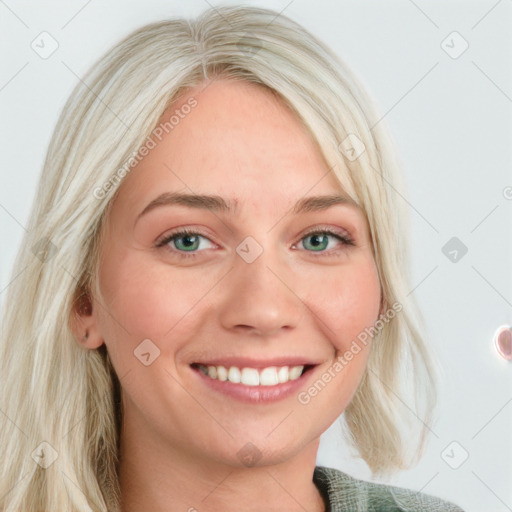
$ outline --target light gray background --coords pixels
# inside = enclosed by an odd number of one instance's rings
[[[469,512],[512,510],[512,363],[499,358],[492,343],[497,326],[512,322],[512,200],[506,198],[512,184],[512,119],[512,1],[381,1],[326,1],[286,0],[237,2],[275,8],[301,23],[331,46],[351,67],[375,97],[397,143],[406,174],[407,190],[400,193],[409,206],[412,224],[413,289],[427,320],[428,335],[444,367],[439,419],[433,430],[425,457],[415,469],[400,474],[391,482],[452,500]],[[0,223],[1,229],[0,302],[11,280],[11,266],[26,225],[45,151],[62,105],[81,76],[106,49],[139,25],[177,15],[194,16],[209,5],[203,0],[185,2],[153,0],[148,2],[83,0],[47,2],[0,0],[0,141]],[[337,423],[323,437],[317,463],[338,468],[359,477],[370,478],[365,464],[353,457],[340,437]],[[60,46],[48,59],[42,59],[30,46],[43,30],[49,32]],[[451,58],[440,45],[455,30],[470,46],[459,58]],[[454,264],[440,249],[455,235],[468,247],[468,253]],[[462,43],[451,35],[444,44],[456,52]],[[456,470],[448,464],[456,465],[466,451],[470,457]]]

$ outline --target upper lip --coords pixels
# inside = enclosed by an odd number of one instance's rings
[[[213,366],[235,367],[242,368],[246,367],[258,369],[259,368],[287,366],[313,366],[319,364],[309,359],[300,357],[283,357],[271,359],[257,359],[245,357],[226,357],[224,358],[217,358],[206,360],[193,361],[195,362],[191,363],[196,365]]]

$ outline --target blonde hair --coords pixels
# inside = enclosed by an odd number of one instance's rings
[[[0,350],[2,380],[0,426],[0,447],[4,461],[0,470],[0,509],[5,512],[53,510],[94,511],[119,511],[120,499],[117,470],[121,413],[118,382],[104,345],[97,350],[86,349],[75,340],[69,324],[81,295],[98,293],[97,271],[102,229],[118,187],[111,185],[128,171],[138,151],[148,139],[166,108],[189,88],[219,76],[253,82],[273,90],[296,114],[313,136],[328,165],[347,194],[359,204],[367,216],[382,287],[383,310],[399,302],[402,311],[380,329],[374,339],[366,372],[344,416],[351,439],[375,475],[407,467],[420,456],[431,420],[435,384],[433,361],[423,338],[423,321],[410,291],[405,218],[397,159],[375,106],[351,72],[332,52],[295,22],[271,10],[251,7],[223,7],[208,10],[195,20],[176,19],[151,24],[137,30],[111,49],[76,87],[63,110],[48,151],[26,233],[16,259],[4,304]],[[420,434],[410,461],[404,443],[404,427],[413,415]],[[364,144],[364,151],[357,159],[346,153],[346,140]],[[49,461],[55,449],[59,457],[46,469],[35,460],[43,453]],[[410,403],[408,389],[416,390]]]

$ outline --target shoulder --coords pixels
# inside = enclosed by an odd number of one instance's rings
[[[330,505],[330,512],[340,512],[346,510],[361,512],[464,512],[460,507],[434,496],[408,489],[360,480],[338,470],[321,466],[316,466],[313,479],[318,488]]]

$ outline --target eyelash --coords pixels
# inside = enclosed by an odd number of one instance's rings
[[[305,233],[299,241],[300,241],[309,236],[316,234],[325,234],[330,235],[339,240],[345,246],[356,246],[355,242],[346,234],[342,234],[335,230],[328,228],[316,228]],[[156,242],[155,247],[160,248],[165,248],[166,245],[173,240],[184,236],[191,235],[193,236],[198,235],[209,240],[209,238],[201,233],[187,228],[183,228],[178,231],[169,234],[161,240]],[[193,258],[197,256],[197,252],[203,252],[201,251],[188,252],[177,250],[179,249],[173,250],[169,247],[166,248],[172,252],[177,252],[182,258]],[[310,252],[316,257],[320,257],[331,256],[333,252],[338,252],[343,249],[332,249],[329,251],[321,251],[317,253],[314,251],[305,251]]]

